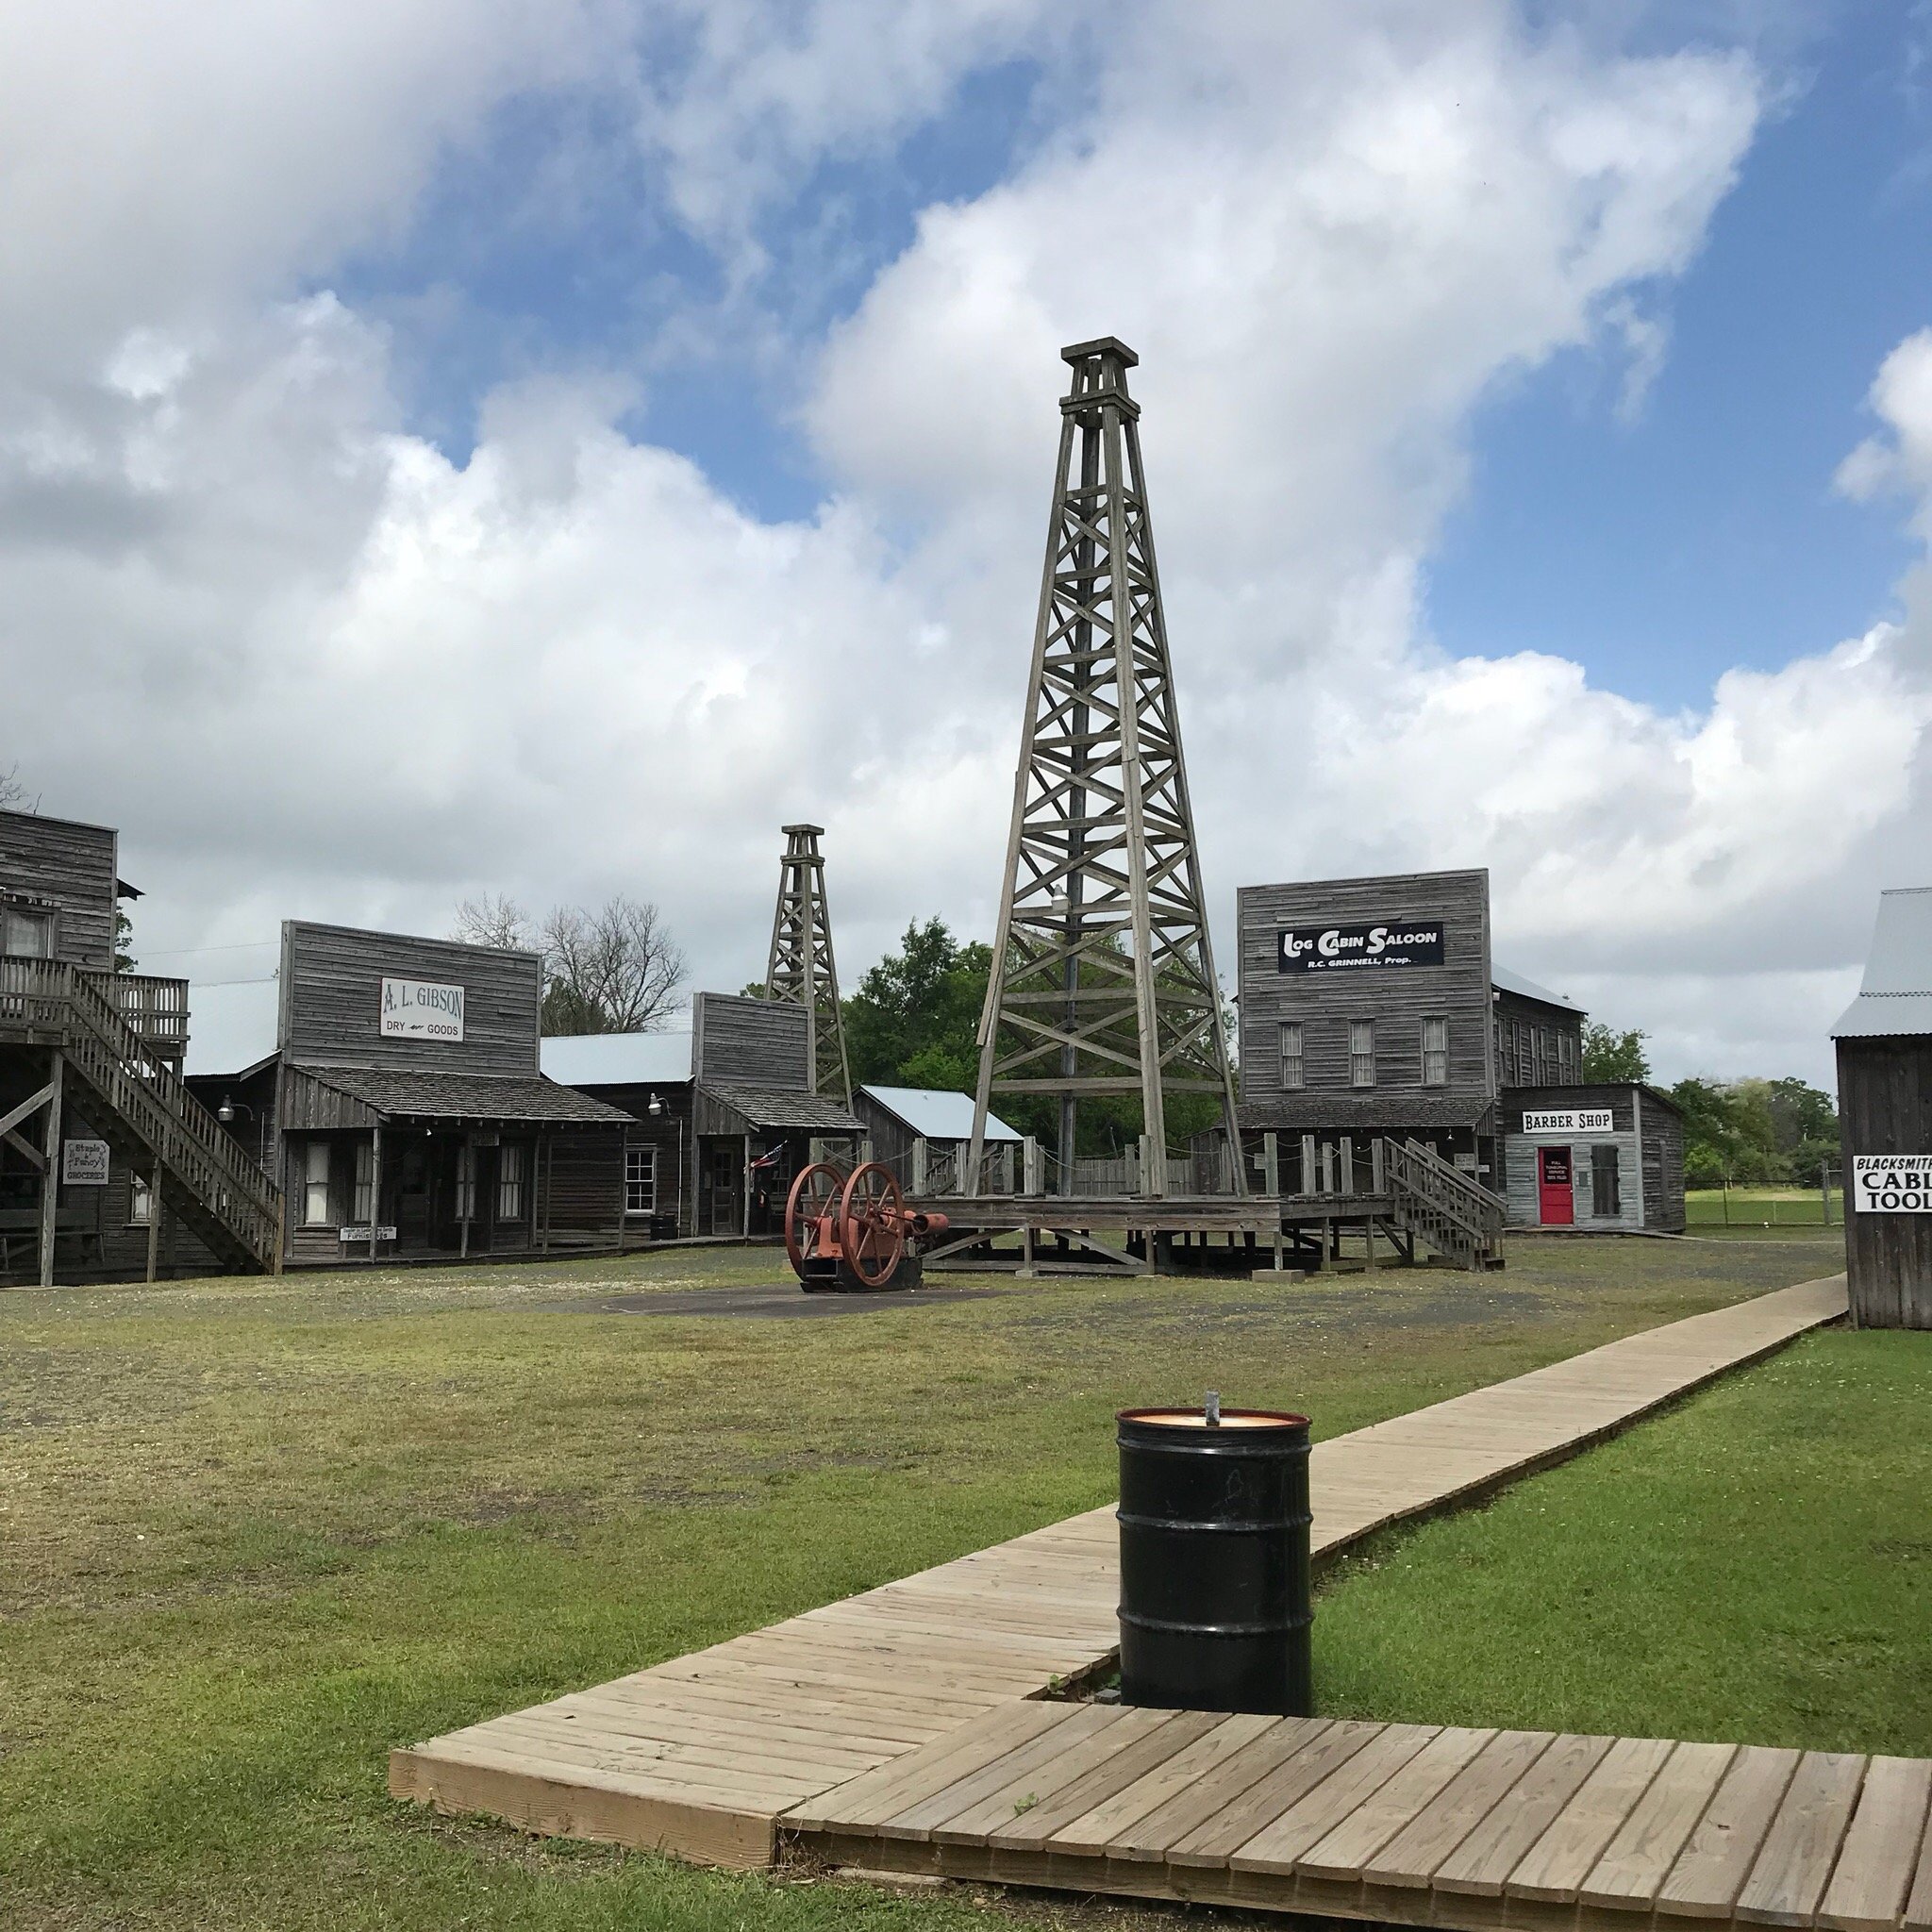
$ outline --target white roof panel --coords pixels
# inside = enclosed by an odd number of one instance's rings
[[[922,1090],[866,1083],[861,1090],[907,1124],[916,1135],[928,1140],[967,1140],[972,1134],[974,1096],[953,1090]],[[990,1111],[986,1122],[986,1139],[990,1141],[1018,1141],[1024,1137]]]
[[[1875,928],[1858,997],[1832,1029],[1832,1037],[1876,1037],[1932,1033],[1932,888],[1890,889],[1881,892]]]
[[[545,1037],[541,1045],[541,1067],[545,1077],[574,1088],[681,1082],[692,1078],[692,1034],[688,1030],[659,1032]]]
[[[1491,980],[1494,988],[1583,1015],[1586,1009],[1574,1001],[1502,966],[1492,964]]]

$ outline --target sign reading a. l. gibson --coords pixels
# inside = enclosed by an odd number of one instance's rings
[[[388,1038],[419,1039],[461,1042],[464,1039],[464,991],[463,987],[384,976],[381,981],[380,1034]]]
[[[1554,1134],[1607,1134],[1612,1132],[1614,1125],[1612,1109],[1597,1109],[1524,1110],[1522,1131],[1526,1135]]]
[[[1418,922],[1283,928],[1278,935],[1278,970],[1286,974],[1343,970],[1380,970],[1442,964],[1445,958],[1443,924],[1438,920]]]
[[[1853,1206],[1858,1213],[1897,1212],[1932,1213],[1932,1155],[1887,1155],[1853,1156]]]

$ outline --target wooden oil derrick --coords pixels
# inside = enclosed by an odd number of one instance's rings
[[[1231,1144],[1238,1148],[1232,1077],[1208,927],[1144,483],[1136,405],[1126,379],[1139,358],[1116,338],[1064,348],[1074,377],[1066,397],[991,978],[979,1027],[980,1060],[968,1171],[979,1175],[989,1102],[994,1092],[1058,1097],[1062,1188],[1067,1186],[1081,1097],[1139,1094],[1149,1158],[1142,1164],[1143,1192],[1167,1192],[1165,1094],[1192,1091],[1219,1094]],[[1230,1162],[1237,1191],[1243,1187],[1238,1157]]]
[[[783,856],[766,984],[766,997],[805,1006],[813,1016],[808,1037],[808,1078],[812,1091],[851,1108],[851,1089],[824,882],[824,863],[818,844],[824,828],[811,824],[791,824],[783,828],[788,842]]]

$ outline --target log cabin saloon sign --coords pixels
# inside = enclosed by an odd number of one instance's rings
[[[464,991],[463,987],[384,976],[381,981],[380,1033],[385,1038],[418,1039],[461,1042],[464,1039]]]
[[[1932,1213],[1932,1156],[1923,1155],[1859,1155],[1853,1157],[1853,1206],[1858,1213],[1891,1212]]]
[[[1443,924],[1439,921],[1412,921],[1318,927],[1289,927],[1279,931],[1277,967],[1282,973],[1309,973],[1332,971],[1385,970],[1443,964],[1445,956]]]

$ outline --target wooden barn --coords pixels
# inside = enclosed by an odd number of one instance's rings
[[[275,1190],[195,1101],[181,1076],[190,1019],[187,982],[115,969],[119,902],[140,895],[118,876],[118,837],[109,827],[0,810],[0,1281],[42,1284],[275,1266],[279,1203]]]
[[[890,1166],[908,1191],[919,1195],[958,1192],[963,1155],[971,1141],[974,1095],[955,1090],[928,1090],[868,1083],[856,1090],[853,1106],[870,1139],[873,1158]],[[995,1194],[1015,1192],[1020,1181],[1022,1135],[990,1111],[983,1130],[988,1163],[979,1191]]]
[[[692,1109],[691,1033],[686,1028],[658,1032],[545,1037],[541,1043],[541,1067],[548,1078],[621,1110],[630,1119],[625,1150],[624,1234],[626,1241],[671,1239],[694,1232],[691,1127]]]
[[[282,1188],[287,1204],[283,1253],[288,1265],[332,1265],[380,1258],[445,1259],[617,1248],[625,1224],[625,1113],[542,1076],[540,1060],[541,963],[535,954],[303,922],[283,924],[272,1031],[225,1027],[219,1055],[193,1053],[188,1083],[232,1137]]]
[[[1488,872],[1474,870],[1246,887],[1238,895],[1242,1132],[1252,1172],[1260,1168],[1259,1138],[1311,1142],[1322,1164],[1345,1165],[1377,1137],[1419,1141],[1501,1197],[1511,1224],[1597,1231],[1681,1231],[1685,1224],[1682,1120],[1669,1099],[1650,1088],[1586,1083],[1582,1076],[1583,1008],[1492,960]]]
[[[1850,1307],[1855,1326],[1932,1329],[1932,887],[1884,891],[1859,995],[1834,1027],[1845,1184],[1845,1222]]]

